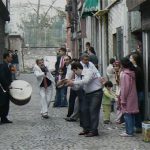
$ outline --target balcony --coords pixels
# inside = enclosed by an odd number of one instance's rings
[[[127,0],[127,2],[126,3],[129,11],[134,11],[139,9],[141,4],[144,2],[148,1],[146,0]]]

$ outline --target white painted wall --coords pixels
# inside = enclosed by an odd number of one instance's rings
[[[108,42],[109,40],[108,46],[109,52],[109,56],[112,57],[114,56],[113,51],[113,34],[117,33],[116,32],[116,28],[120,27],[121,25],[123,28],[123,44],[124,54],[125,56],[128,52],[128,15],[127,17],[128,13],[128,10],[126,4],[126,0],[124,0],[119,3],[118,3],[111,8],[108,14]]]

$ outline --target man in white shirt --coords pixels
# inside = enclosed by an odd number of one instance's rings
[[[115,61],[114,57],[113,59],[112,57],[109,62],[109,64],[106,70],[106,73],[109,81],[110,81],[114,84],[112,85],[116,84],[115,74],[115,70],[114,69],[113,64]]]
[[[75,103],[77,96],[76,91],[71,88],[70,87],[70,92],[68,88],[69,94],[69,102],[68,111],[67,118],[64,119],[67,121],[76,121],[76,119],[71,117],[74,117],[72,116],[74,111]],[[63,57],[65,58],[64,59],[65,65],[67,69],[66,75],[65,79],[70,79],[68,80],[73,79],[74,79],[75,75],[73,71],[71,69],[71,57],[67,55]]]
[[[94,71],[97,75],[98,77],[102,77],[101,76],[98,70],[93,63],[89,61],[89,55],[87,54],[83,54],[81,57],[81,61],[80,62],[85,70],[85,68],[89,69],[94,70]]]
[[[62,47],[61,47],[58,52],[57,59],[56,64],[55,62],[55,67],[56,75],[58,75],[58,72],[59,68],[63,68],[64,66],[64,57],[66,54],[66,48]]]
[[[78,98],[77,94],[78,95],[76,90],[72,88],[68,88],[71,90],[69,91],[68,89],[69,93],[69,103],[67,117],[65,119],[66,121],[73,122],[77,120],[79,116],[79,105]],[[64,55],[64,59],[65,65],[67,69],[66,75],[65,79],[69,79],[67,80],[73,79],[75,78],[75,74],[71,69],[71,60],[70,56],[66,55],[65,57]],[[80,61],[78,59],[73,59],[72,62]]]
[[[64,62],[66,69],[66,74],[65,79],[71,79],[73,75],[73,71],[71,69],[71,57],[69,55],[65,55],[64,58]]]
[[[79,133],[79,135],[84,135],[87,137],[97,136],[98,134],[99,115],[100,111],[101,104],[103,92],[102,91],[102,86],[99,80],[100,77],[99,76],[97,73],[97,71],[90,69],[84,69],[81,63],[73,63],[71,68],[77,76],[76,76],[75,80],[68,80],[67,83],[68,86],[72,86],[72,88],[74,88],[79,91],[78,94],[80,106],[80,125],[83,129],[83,132]]]

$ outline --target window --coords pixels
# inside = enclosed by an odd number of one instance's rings
[[[113,34],[113,54],[116,58],[117,56],[117,39],[116,34],[117,33]]]
[[[117,33],[117,37],[116,35],[117,41],[117,59],[121,59],[123,56],[123,31],[122,27],[119,27],[116,29]]]

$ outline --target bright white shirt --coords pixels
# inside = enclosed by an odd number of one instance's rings
[[[89,62],[88,66],[81,61],[80,62],[82,65],[84,69],[90,69],[96,73],[98,77],[102,77],[101,76],[98,70],[93,63],[89,61]]]
[[[115,72],[114,68],[112,64],[109,64],[109,65],[106,70],[106,73],[110,81],[114,84],[116,84],[115,73]]]
[[[63,68],[64,66],[64,56],[61,56],[59,67],[59,68]]]
[[[67,67],[67,72],[65,78],[66,79],[72,79],[74,73],[73,72],[71,69],[71,64],[67,65],[69,66],[65,66]]]
[[[97,75],[97,71],[91,71],[91,69],[83,69],[82,74],[81,76],[76,76],[74,83],[74,89],[76,89],[76,90],[80,88],[83,88],[86,93],[90,93],[100,89],[102,88],[102,86],[99,80],[99,77]]]

